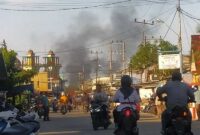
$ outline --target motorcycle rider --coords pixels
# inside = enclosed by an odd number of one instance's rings
[[[105,118],[108,119],[109,119],[109,116],[107,111],[108,103],[108,96],[102,89],[102,88],[101,84],[97,84],[96,86],[96,90],[94,94],[93,99],[94,102],[102,105],[102,110],[103,108]]]
[[[64,92],[62,92],[61,95],[60,99],[61,109],[63,105],[64,106],[66,111],[67,109],[67,107],[68,99]]]
[[[120,104],[117,108],[113,110],[113,115],[116,129],[114,133],[117,132],[119,119],[119,114],[123,108],[132,106],[131,107],[136,110],[138,109],[138,106],[140,101],[140,97],[137,90],[133,87],[132,86],[132,80],[130,76],[128,75],[123,75],[121,79],[121,86],[117,91],[114,96],[113,101],[116,102],[120,103]],[[138,120],[139,118],[139,111],[138,113]]]
[[[164,133],[167,126],[169,122],[170,112],[175,106],[187,107],[188,103],[188,100],[193,101],[195,100],[194,95],[192,88],[189,87],[186,83],[182,82],[182,76],[180,72],[173,72],[172,74],[171,81],[169,81],[163,86],[158,88],[156,92],[156,93],[160,100],[161,98],[162,100],[162,94],[166,94],[167,96],[166,106],[166,110],[162,113],[162,131],[160,132]],[[190,112],[188,108],[189,116],[190,114],[189,118],[190,122],[192,121],[191,113]],[[190,127],[188,127],[189,132],[191,132],[191,124],[190,125]]]

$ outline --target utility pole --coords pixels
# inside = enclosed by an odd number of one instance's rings
[[[96,84],[98,84],[98,78],[99,64],[99,51],[94,51],[96,52],[91,51],[91,53],[95,53],[96,55]]]
[[[96,51],[96,86],[98,83],[98,77],[99,65],[99,60],[98,51]]]
[[[113,50],[112,46],[113,40],[110,46],[110,61],[109,65],[110,75],[110,81],[112,84],[112,63],[113,57],[112,59]]]
[[[181,27],[182,27],[181,22],[182,24],[181,19],[181,9],[180,0],[178,0],[177,11],[178,11],[179,21],[179,34],[178,43],[180,54],[180,73],[183,74],[183,64],[182,49],[182,37],[181,32],[182,34]]]
[[[122,56],[122,60],[123,66],[122,74],[123,74],[123,70],[124,71],[126,67],[125,66],[125,42],[120,41],[122,42],[122,54],[121,52]]]
[[[154,21],[150,22],[148,22],[144,19],[143,21],[137,21],[136,17],[135,19],[135,23],[140,23],[144,25],[143,28],[142,40],[144,44],[145,45],[146,45],[146,41],[145,30],[145,25],[154,25]]]
[[[82,90],[85,90],[84,84],[85,76],[85,69],[83,64],[82,69]]]

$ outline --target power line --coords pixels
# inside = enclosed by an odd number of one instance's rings
[[[182,9],[181,12],[185,15],[192,19],[194,19],[200,21],[200,19],[193,16],[189,13],[187,12]]]
[[[170,30],[175,18],[177,11],[176,11],[171,22],[167,31],[163,38],[164,40],[167,35],[169,31]]]
[[[103,7],[107,6],[120,4],[125,3],[132,1],[133,0],[124,0],[126,1],[112,2],[113,3],[102,4],[90,6],[77,7],[67,8],[53,9],[19,9],[5,8],[0,8],[0,10],[13,11],[31,11],[29,12],[36,11],[63,11],[72,10],[87,9],[94,8]]]
[[[183,15],[182,15],[182,18],[183,18],[183,24],[184,24],[185,34],[187,40],[187,39],[188,45],[191,44],[189,43],[189,39],[187,35],[188,35],[187,29],[186,29],[185,21]],[[189,47],[189,46],[188,46]]]

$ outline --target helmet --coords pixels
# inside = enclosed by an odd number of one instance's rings
[[[182,80],[182,76],[181,73],[176,71],[177,72],[173,72],[172,75],[172,81],[181,81]]]
[[[63,92],[61,92],[61,95],[64,96],[66,94]]]
[[[128,75],[123,75],[121,79],[121,86],[124,87],[130,87],[132,83],[132,78]]]

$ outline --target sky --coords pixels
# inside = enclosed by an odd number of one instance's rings
[[[167,32],[175,14],[177,1],[173,0],[93,0],[14,0],[0,0],[0,43],[5,39],[9,49],[14,49],[18,54],[19,59],[26,54],[29,49],[31,49],[39,56],[44,57],[50,49],[56,52],[56,53],[61,59],[61,63],[65,63],[64,68],[71,64],[66,62],[74,58],[71,62],[78,60],[86,62],[86,59],[79,59],[80,57],[91,58],[96,56],[92,54],[88,55],[85,54],[92,51],[99,51],[103,52],[102,58],[109,57],[108,44],[117,40],[123,40],[127,45],[127,60],[133,54],[135,53],[137,46],[142,40],[142,33],[143,31],[149,40],[153,37],[157,40],[160,36],[163,38],[177,45],[178,38],[176,33],[178,33],[178,18],[177,14],[171,26],[171,30],[167,33]],[[198,20],[200,11],[200,2],[197,0],[181,0],[181,8],[188,13],[192,15],[193,19],[183,15],[182,19],[183,53],[189,54],[190,50],[190,34],[197,34],[197,27],[200,21]],[[144,19],[148,22],[154,21],[154,25],[144,25],[140,23],[135,23],[135,17],[139,21],[143,21]],[[80,55],[75,59],[75,55],[80,54],[80,48],[83,47],[86,51]],[[160,23],[156,22],[158,19],[163,20],[164,23]],[[88,72],[92,72],[90,68],[87,68]],[[120,58],[117,55],[115,59]],[[103,63],[107,66],[106,62]]]

